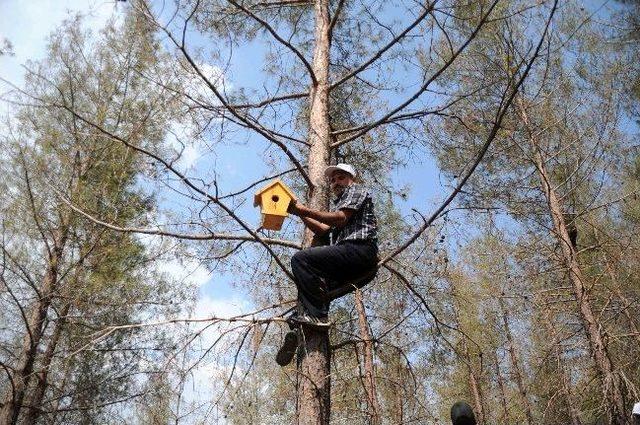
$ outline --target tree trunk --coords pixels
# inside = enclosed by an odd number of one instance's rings
[[[518,391],[520,395],[520,401],[524,409],[528,424],[531,425],[534,423],[533,419],[531,406],[527,395],[526,388],[523,379],[517,352],[513,342],[513,337],[508,322],[507,314],[503,299],[498,297],[498,301],[501,313],[505,334],[507,341],[507,350],[508,350]]]
[[[596,367],[602,381],[602,387],[608,409],[609,423],[617,425],[623,425],[628,423],[625,406],[622,384],[618,378],[608,352],[602,327],[593,311],[582,271],[577,259],[577,253],[575,248],[572,244],[564,217],[561,202],[546,169],[545,163],[537,140],[527,115],[526,110],[521,99],[518,99],[518,111],[529,133],[531,142],[534,148],[534,162],[539,175],[542,190],[546,199],[553,224],[554,235],[560,246],[564,262],[567,269],[580,314],[584,325],[590,348]]]
[[[549,308],[545,304],[543,316],[546,330],[551,336],[559,372],[562,386],[562,391],[565,398],[568,413],[569,413],[571,421],[571,425],[582,425],[576,407],[571,390],[571,386],[570,377],[565,367],[560,346],[560,339],[551,320]]]
[[[405,382],[405,370],[403,364],[404,359],[400,351],[398,350],[394,352],[398,355],[394,359],[397,373],[396,378],[396,382],[393,383],[396,389],[394,394],[393,401],[392,424],[402,424],[405,422],[404,409],[406,390],[403,384]]]
[[[478,424],[479,425],[485,425],[485,415],[483,398],[476,371],[474,370],[473,363],[466,339],[463,338],[463,347],[465,352],[468,374],[469,385],[474,401],[474,410]]]
[[[495,364],[496,374],[498,385],[500,392],[502,412],[502,424],[506,425],[510,423],[510,419],[508,409],[508,405],[506,392],[499,363],[500,361],[498,353],[496,351],[495,356]]]
[[[364,342],[363,362],[364,364],[364,388],[366,393],[370,424],[377,425],[381,423],[380,414],[380,409],[377,396],[376,383],[374,368],[372,335],[369,329],[368,322],[363,301],[362,291],[358,288],[355,292],[355,304],[358,314],[358,319],[361,337]]]
[[[330,40],[329,28],[330,24],[328,0],[316,0],[314,5],[315,19],[315,46],[312,67],[315,79],[310,88],[310,104],[309,135],[310,151],[308,161],[308,172],[313,185],[309,191],[308,203],[312,208],[324,210],[328,207],[328,188],[324,181],[324,169],[329,165],[330,151],[330,128],[328,111],[329,93],[329,83],[328,79]],[[298,377],[297,422],[302,425],[329,425],[330,413],[330,349],[328,332],[304,329],[301,352],[297,362]],[[309,247],[314,242],[310,231],[306,230],[302,247]]]
[[[27,425],[35,423],[41,413],[42,403],[48,384],[49,369],[65,324],[66,317],[70,309],[70,303],[66,303],[60,312],[59,320],[56,323],[50,340],[42,359],[40,369],[36,374],[37,382],[28,403],[28,408],[24,421]]]
[[[468,381],[469,389],[473,397],[474,410],[478,425],[485,425],[485,414],[484,403],[478,375],[474,367],[474,361],[467,340],[467,336],[462,336],[462,346],[464,351],[465,361],[468,373]],[[454,301],[453,305],[454,307],[453,312],[455,323],[458,328],[462,328],[459,313],[459,306],[455,296],[453,296]]]
[[[29,382],[33,375],[33,369],[39,345],[43,336],[44,324],[55,288],[57,283],[58,265],[62,252],[63,242],[55,247],[49,260],[49,265],[43,279],[42,285],[39,290],[39,296],[31,308],[25,324],[27,328],[27,333],[23,339],[17,364],[11,377],[12,382],[3,398],[3,405],[0,411],[0,424],[15,424],[19,416]]]

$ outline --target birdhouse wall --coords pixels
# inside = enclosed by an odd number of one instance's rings
[[[262,228],[269,230],[280,230],[282,226],[285,216],[266,214],[261,215],[263,216]]]
[[[261,194],[261,210],[263,214],[269,214],[283,216],[288,216],[287,209],[291,198],[280,186],[276,186]]]
[[[288,215],[288,207],[291,201],[295,199],[295,196],[280,180],[271,183],[260,190],[254,195],[254,206],[260,206],[262,217],[262,228],[270,230],[280,230],[284,220]]]

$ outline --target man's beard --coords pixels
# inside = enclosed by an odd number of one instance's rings
[[[334,194],[334,195],[338,197],[342,195],[346,189],[346,187],[342,186],[338,186],[334,189],[332,189],[332,191]]]

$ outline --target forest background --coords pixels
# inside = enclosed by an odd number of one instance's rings
[[[447,423],[448,407],[459,398],[471,402],[481,424],[556,424],[629,423],[631,405],[640,399],[640,294],[638,244],[638,189],[639,5],[633,1],[327,1],[139,1],[0,2],[0,66],[2,70],[0,326],[0,423],[232,423],[236,424]],[[341,161],[353,163],[375,195],[381,230],[380,270],[373,284],[332,304],[333,327],[329,333],[308,332],[294,365],[278,368],[272,359],[286,329],[281,317],[295,296],[287,261],[296,249],[315,243],[296,220],[288,220],[280,233],[261,230],[259,213],[252,205],[253,192],[270,179],[281,178],[311,206],[326,208],[328,196],[321,172],[326,165]]]

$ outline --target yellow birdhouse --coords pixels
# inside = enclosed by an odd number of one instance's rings
[[[260,206],[263,219],[262,226],[264,229],[275,230],[280,230],[285,217],[289,216],[287,210],[291,200],[296,200],[296,198],[287,186],[279,180],[275,181],[264,187],[255,194],[254,201],[254,206]]]

